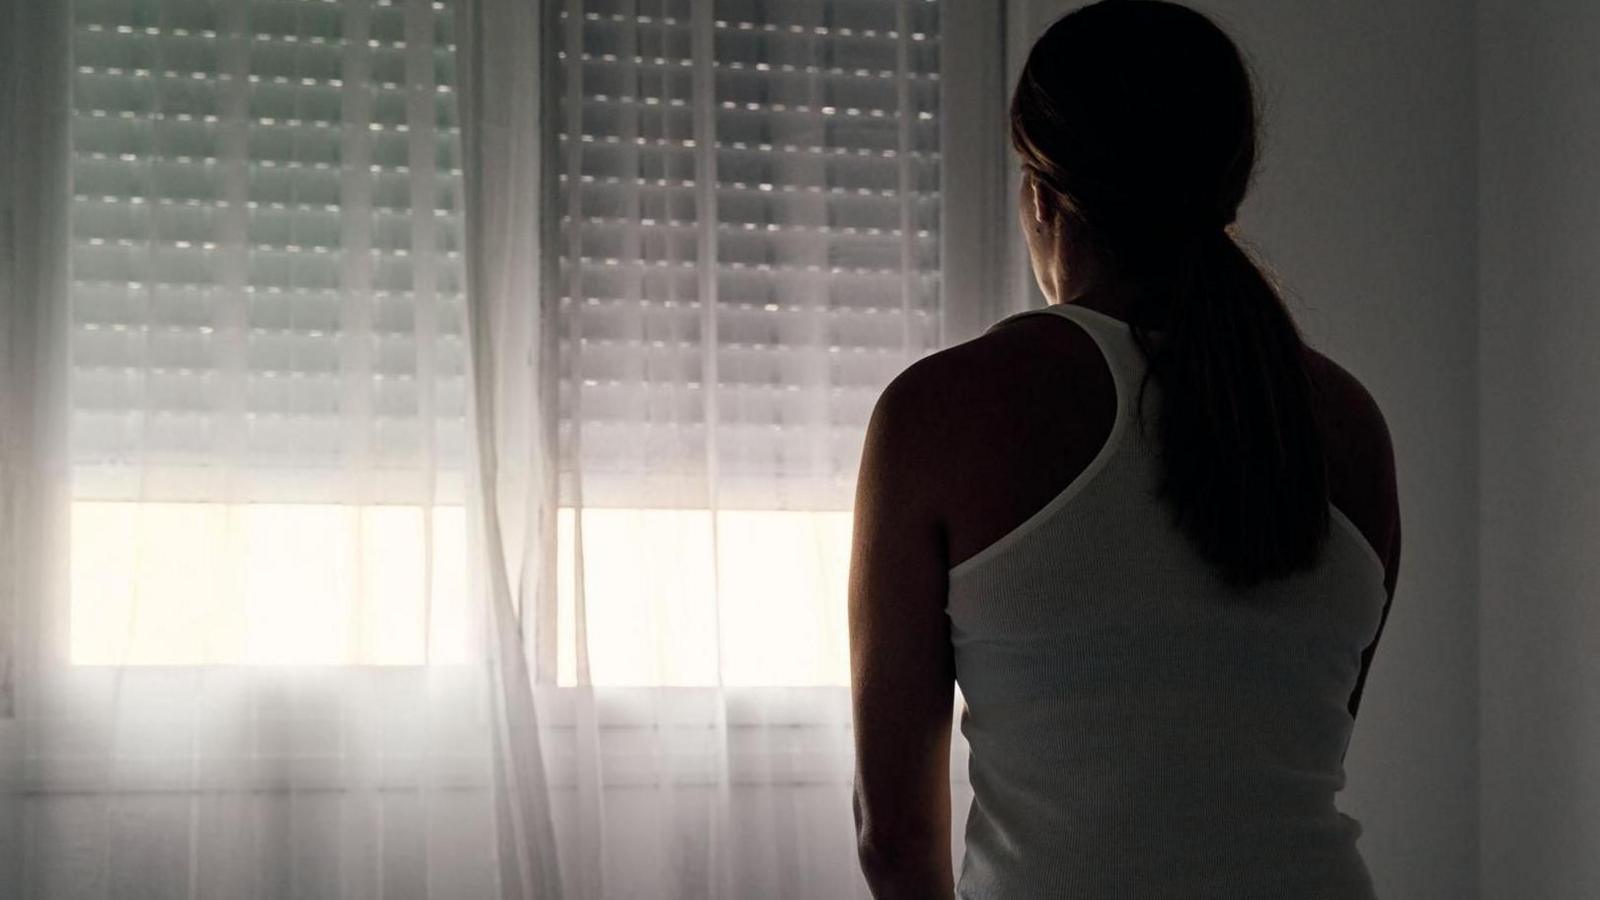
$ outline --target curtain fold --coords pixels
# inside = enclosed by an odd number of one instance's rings
[[[539,0],[464,0],[457,10],[463,130],[468,341],[473,388],[471,409],[476,483],[474,526],[480,530],[490,607],[496,695],[495,766],[502,898],[560,898],[563,894],[532,677],[539,668],[541,638],[552,637],[555,624],[542,577],[548,567],[549,513],[547,424],[541,345],[549,325],[544,319],[541,228],[547,214],[543,170],[546,153],[540,122],[544,59]]]
[[[67,469],[65,409],[67,388],[66,332],[67,258],[69,19],[66,3],[0,1],[0,141],[7,147],[5,165],[0,170],[0,885],[26,885],[28,802],[25,761],[29,735],[24,725],[38,703],[34,673],[45,663],[34,636],[59,624],[49,613],[66,593]]]

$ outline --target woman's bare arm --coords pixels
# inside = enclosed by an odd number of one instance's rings
[[[905,370],[880,396],[868,426],[856,494],[848,597],[856,758],[854,804],[860,864],[875,898],[949,898],[954,890],[951,858],[949,772],[954,674],[945,604],[947,577],[942,525],[930,499],[941,473],[934,458],[939,442],[937,378],[930,378],[927,358]]]

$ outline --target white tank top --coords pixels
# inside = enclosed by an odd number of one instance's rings
[[[1105,446],[1080,475],[1036,513],[980,552],[950,569],[947,605],[973,792],[957,895],[972,900],[1039,898],[1181,898],[1373,900],[1372,881],[1355,845],[1362,827],[1334,806],[1345,781],[1343,758],[1353,725],[1347,705],[1387,596],[1382,562],[1356,526],[1333,506],[1330,539],[1315,570],[1245,590],[1227,587],[1169,519],[1168,507],[1153,495],[1160,470],[1154,442],[1161,390],[1152,378],[1144,398],[1145,436],[1133,420],[1144,361],[1125,322],[1070,303],[1014,313],[1062,315],[1086,329],[1107,359],[1118,397],[1116,418]]]

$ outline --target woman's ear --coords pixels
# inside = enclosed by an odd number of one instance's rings
[[[1027,177],[1032,199],[1033,225],[1036,231],[1045,231],[1054,227],[1056,215],[1054,199],[1034,174],[1028,173]]]

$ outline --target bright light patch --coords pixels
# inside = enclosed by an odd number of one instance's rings
[[[425,533],[428,510],[416,506],[83,502],[74,502],[70,659],[81,665],[414,665],[473,661],[484,624],[470,596],[465,517],[461,506],[432,508],[432,534]],[[725,511],[718,514],[715,538],[708,510],[586,509],[583,515],[584,594],[591,680],[598,685],[848,685],[846,590],[851,521],[849,512]],[[563,507],[558,516],[558,680],[565,685],[577,684],[574,510]]]
[[[71,660],[84,665],[409,665],[470,659],[471,632],[467,626],[464,519],[461,507],[433,507],[433,535],[425,535],[425,509],[415,506],[89,502],[73,503]]]
[[[850,512],[764,511],[735,510],[719,512],[713,557],[712,515],[708,510],[586,509],[583,515],[584,588],[591,680],[596,685],[716,685],[745,685],[845,685],[849,677],[846,595],[851,525]],[[559,683],[576,685],[574,514],[568,507],[558,516]]]

